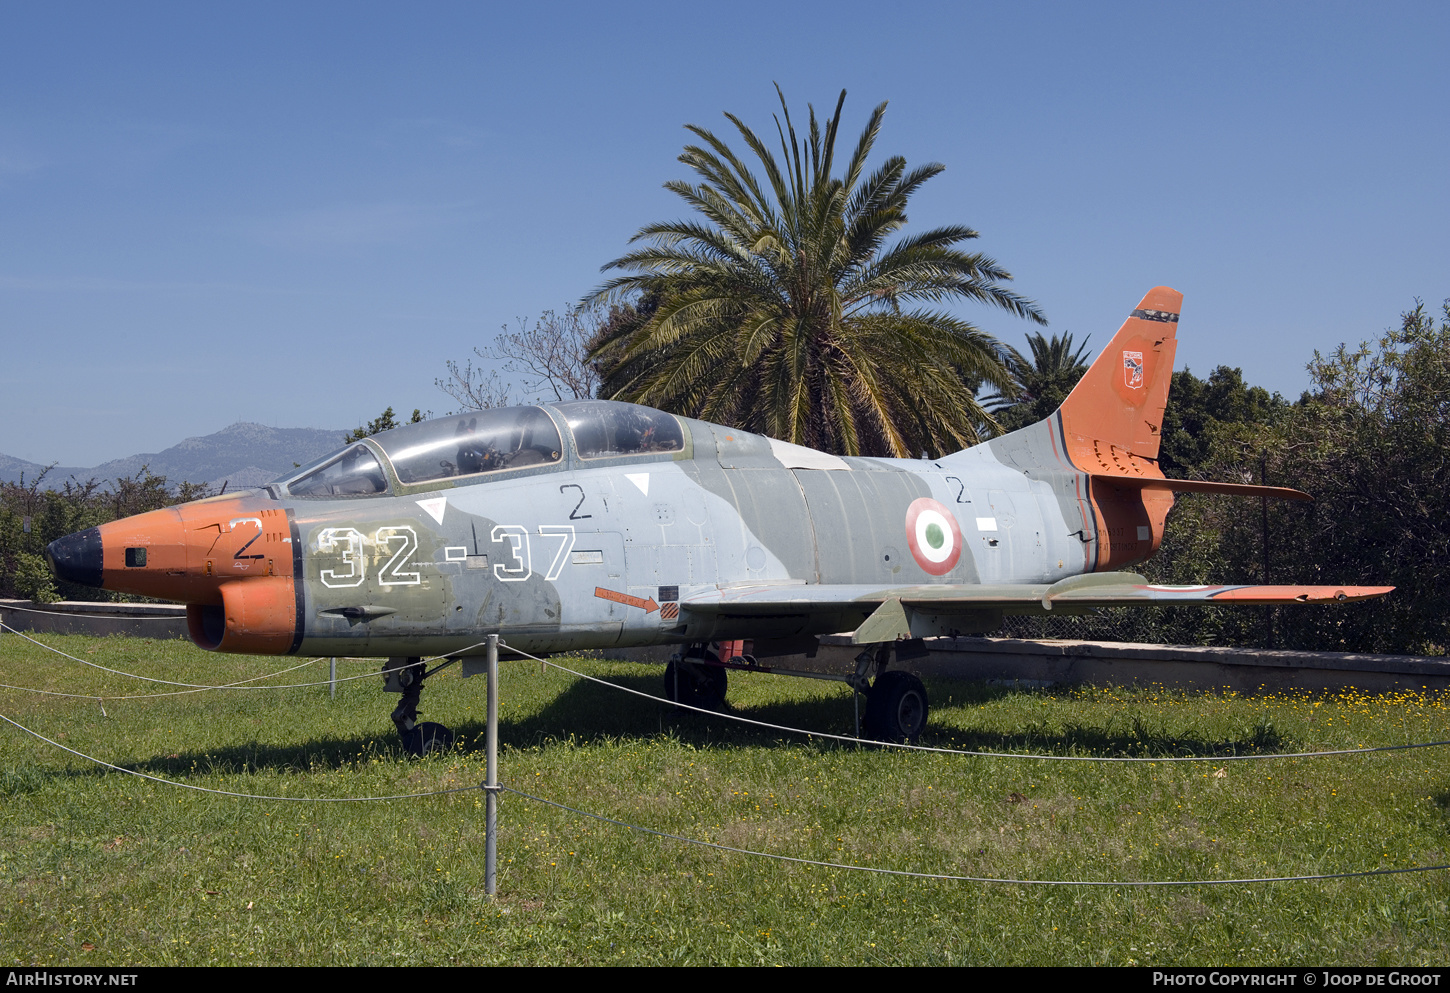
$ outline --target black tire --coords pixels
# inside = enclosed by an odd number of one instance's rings
[[[718,711],[723,709],[728,686],[727,671],[718,664],[718,658],[712,652],[695,650],[684,658],[678,665],[672,660],[665,669],[665,696],[672,702]]]
[[[454,736],[448,728],[435,722],[422,722],[402,736],[403,745],[408,754],[418,757],[437,752],[445,752],[453,748]]]
[[[915,743],[926,726],[929,710],[929,703],[926,691],[920,680],[909,672],[889,671],[877,678],[868,693],[865,718],[865,731],[868,736],[882,741]]]

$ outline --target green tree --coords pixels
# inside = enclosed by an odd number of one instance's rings
[[[418,423],[424,420],[426,416],[420,409],[415,409],[407,422],[401,422],[397,420],[393,409],[390,405],[376,418],[346,434],[344,438],[344,444],[349,444],[384,431],[391,430],[400,426],[404,423]]]
[[[1339,348],[1329,356],[1316,355],[1309,367],[1314,386],[1300,401],[1261,421],[1218,422],[1207,431],[1207,450],[1196,470],[1205,478],[1256,481],[1262,471],[1270,484],[1297,487],[1315,496],[1314,504],[1268,503],[1266,514],[1259,501],[1181,496],[1172,513],[1162,556],[1148,564],[1150,578],[1166,582],[1254,582],[1396,586],[1388,597],[1348,607],[1276,611],[1280,646],[1310,649],[1444,654],[1450,650],[1450,612],[1442,592],[1450,572],[1450,301],[1438,321],[1419,303],[1375,343]],[[1255,611],[1205,613],[1197,620],[1207,641],[1251,644],[1262,639],[1265,627]],[[1244,398],[1237,388],[1222,390],[1221,399]],[[1270,559],[1265,569],[1262,544],[1267,529]],[[1226,409],[1252,410],[1230,402]]]
[[[1168,476],[1187,477],[1201,473],[1215,435],[1227,425],[1272,424],[1284,418],[1290,406],[1281,395],[1245,383],[1241,369],[1219,366],[1204,381],[1186,369],[1173,373],[1161,434],[1160,465]]]
[[[593,356],[606,364],[601,395],[648,404],[761,432],[781,439],[843,454],[912,456],[955,450],[976,442],[996,426],[968,383],[1007,388],[1010,381],[992,336],[939,308],[952,301],[981,302],[1045,324],[1037,305],[1003,287],[1011,274],[987,256],[954,247],[978,234],[965,226],[942,227],[887,243],[907,223],[906,202],[942,165],[929,164],[908,171],[904,158],[894,155],[867,176],[866,163],[881,129],[886,103],[877,106],[838,177],[832,174],[845,91],[824,123],[810,109],[807,136],[801,142],[778,87],[782,111],[776,121],[781,157],[736,116],[725,114],[761,167],[764,183],[724,141],[700,126],[687,127],[703,144],[687,146],[680,158],[702,181],[665,184],[703,217],[643,227],[631,240],[647,244],[604,267],[626,273],[607,282],[586,301],[594,304],[655,296],[659,304],[641,326],[623,320],[599,339]]]
[[[1026,336],[1032,356],[1030,362],[1018,349],[1004,345],[1004,359],[1012,381],[1012,390],[984,398],[1003,429],[1012,431],[1044,419],[1058,409],[1091,364],[1086,355],[1088,338],[1074,351],[1072,334],[1045,336],[1038,331]]]

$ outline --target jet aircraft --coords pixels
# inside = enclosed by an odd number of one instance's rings
[[[622,402],[585,400],[475,411],[408,425],[358,441],[269,485],[150,512],[60,538],[46,550],[53,572],[65,581],[186,603],[190,639],[210,652],[383,657],[386,688],[403,696],[392,717],[407,749],[417,753],[448,744],[447,729],[417,720],[425,654],[463,660],[466,676],[490,633],[528,653],[669,644],[680,646],[665,672],[669,698],[711,707],[724,701],[726,669],[762,669],[758,659],[810,651],[820,634],[849,631],[862,650],[848,681],[867,694],[867,730],[883,738],[914,739],[927,721],[927,695],[918,678],[889,664],[924,654],[923,637],[993,632],[1006,614],[1077,613],[1119,605],[1329,603],[1385,595],[1392,587],[1155,585],[1127,569],[1157,551],[1175,491],[1311,500],[1297,489],[1166,479],[1157,462],[1182,297],[1160,286],[1145,296],[1058,411],[1044,421],[939,459],[839,457],[740,430]],[[749,637],[753,655],[718,659],[711,644]]]

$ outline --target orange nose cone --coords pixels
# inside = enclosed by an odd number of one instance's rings
[[[177,508],[165,508],[102,525],[97,529],[102,547],[102,586],[109,590],[169,600],[214,602],[216,591],[196,582],[188,569],[188,544],[190,538]]]
[[[141,514],[52,541],[46,553],[53,572],[61,579],[109,590],[188,603],[193,641],[205,649],[275,655],[295,650],[298,633],[292,526],[286,510],[269,501],[249,495],[233,498],[205,500]]]

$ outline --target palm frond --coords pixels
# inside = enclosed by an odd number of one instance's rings
[[[592,356],[605,365],[603,394],[704,417],[835,452],[911,456],[963,447],[998,428],[975,395],[976,383],[1012,390],[1013,354],[985,332],[943,311],[911,309],[967,301],[991,305],[1044,324],[1037,305],[1003,286],[1013,277],[993,259],[954,247],[979,235],[969,227],[952,224],[901,238],[909,197],[944,168],[935,162],[909,169],[901,157],[890,157],[868,174],[867,163],[881,130],[886,104],[875,107],[839,177],[833,175],[845,97],[842,91],[829,118],[818,116],[811,104],[802,134],[778,85],[777,150],[733,114],[725,114],[757,163],[752,167],[705,127],[687,126],[700,143],[687,145],[680,159],[698,179],[665,184],[697,215],[693,219],[646,225],[631,239],[638,247],[604,267],[619,273],[587,298],[594,303],[646,292],[658,304],[647,318],[599,342]]]

